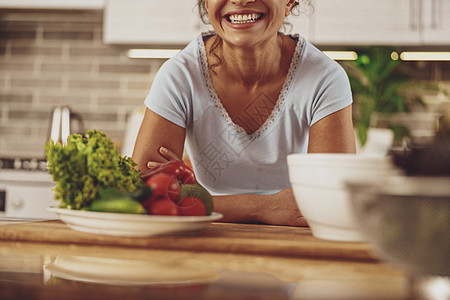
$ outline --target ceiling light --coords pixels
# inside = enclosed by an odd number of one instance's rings
[[[358,58],[358,54],[356,52],[352,51],[323,51],[323,53],[327,55],[329,57],[335,60],[355,60]]]
[[[391,59],[397,61],[399,58],[399,54],[396,52],[392,52],[391,55]]]
[[[400,59],[406,61],[450,61],[450,52],[402,52],[400,55]]]
[[[131,58],[152,58],[163,59],[167,59],[172,57],[180,51],[179,49],[130,49],[128,52],[128,57]]]

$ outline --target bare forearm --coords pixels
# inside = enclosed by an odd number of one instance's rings
[[[259,222],[257,210],[258,210],[258,206],[263,205],[264,202],[263,197],[265,196],[250,194],[243,195],[221,196],[213,196],[214,206],[214,210],[224,215],[221,221],[226,222]]]
[[[224,214],[223,222],[258,222],[268,224],[298,226],[308,226],[298,209],[291,189],[289,188],[275,194],[267,195],[248,194],[228,196],[214,196],[214,201],[215,211]]]

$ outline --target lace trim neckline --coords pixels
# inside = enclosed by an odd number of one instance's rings
[[[248,139],[253,140],[257,139],[259,137],[271,126],[282,109],[287,93],[289,89],[299,62],[304,43],[304,40],[297,34],[293,34],[290,36],[297,40],[297,44],[292,59],[286,78],[275,105],[269,116],[259,128],[254,132],[250,134],[245,131],[246,130],[239,125],[234,123],[220,100],[213,86],[209,72],[205,46],[204,41],[204,37],[216,34],[213,32],[204,32],[198,38],[198,43],[200,55],[201,68],[210,97],[219,113],[226,122],[228,126],[238,133],[239,135],[248,137]]]

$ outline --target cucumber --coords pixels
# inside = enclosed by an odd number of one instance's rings
[[[91,204],[87,209],[88,211],[103,212],[117,213],[140,214],[144,214],[147,212],[140,203],[136,200],[130,197],[126,197],[120,196],[121,197],[109,198],[101,198],[94,200]]]

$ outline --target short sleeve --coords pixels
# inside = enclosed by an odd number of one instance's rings
[[[312,107],[312,117],[310,126],[323,118],[352,104],[352,94],[348,77],[346,73],[342,67],[336,63],[333,62],[330,67],[332,70],[323,78],[321,83],[318,88]]]
[[[189,100],[189,86],[184,79],[185,79],[186,75],[182,67],[174,60],[169,60],[162,65],[155,77],[149,92],[144,102],[148,108],[159,115],[181,127],[186,128],[187,104]]]

